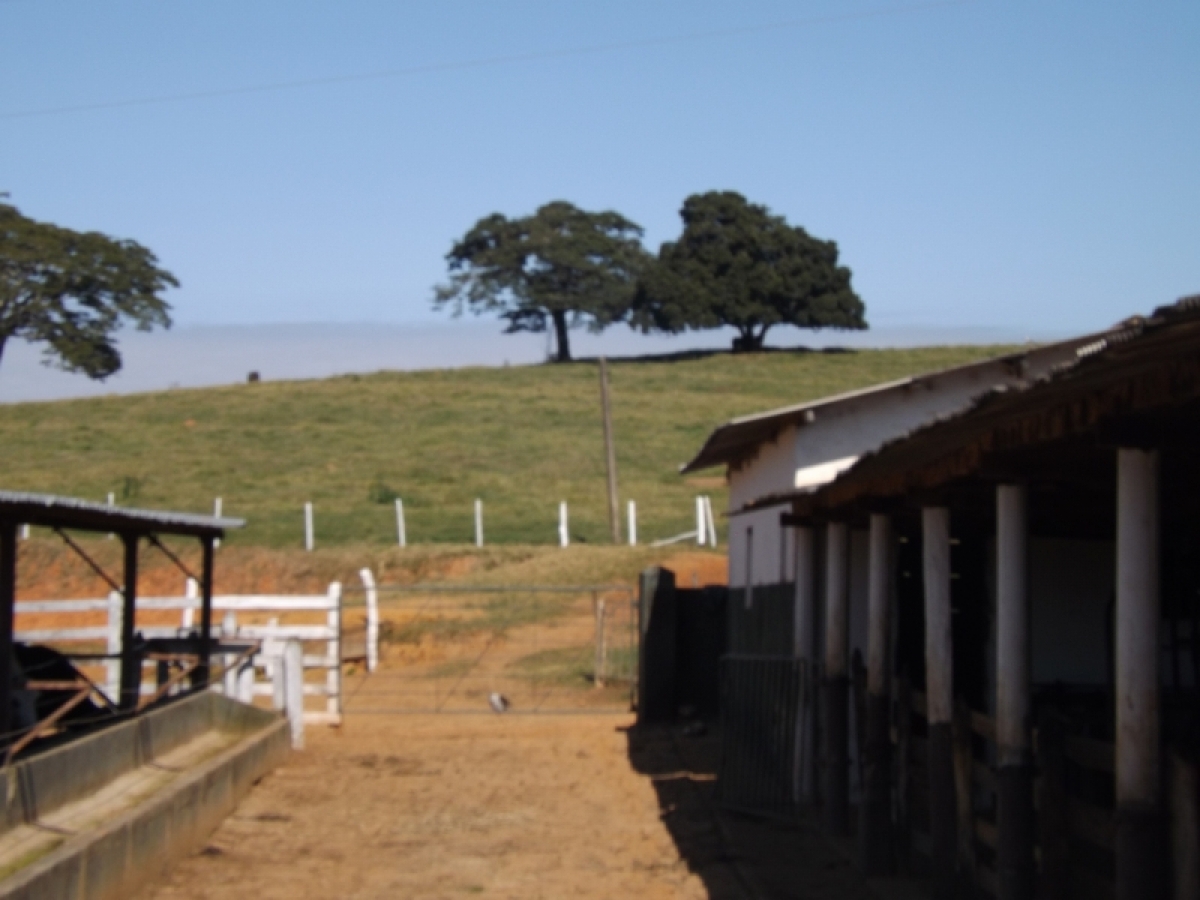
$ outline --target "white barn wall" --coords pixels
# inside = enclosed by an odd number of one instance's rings
[[[794,489],[798,470],[867,453],[937,418],[965,408],[975,398],[998,385],[1013,383],[1019,379],[1038,377],[1054,365],[1074,356],[1075,343],[1032,350],[1018,363],[999,361],[974,365],[924,377],[894,388],[871,391],[814,407],[812,422],[784,427],[776,439],[761,445],[755,457],[729,470],[729,509],[733,512],[763,497]],[[789,507],[782,505],[773,509],[733,515],[730,522],[729,560],[730,586],[740,587],[746,584],[746,529],[754,528],[754,584],[778,583],[782,564],[787,574],[783,580],[791,580],[794,552],[778,518]]]

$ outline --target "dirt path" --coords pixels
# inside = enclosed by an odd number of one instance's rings
[[[631,721],[627,714],[549,716],[465,715],[351,716],[341,730],[310,728],[308,748],[262,782],[213,836],[207,849],[176,866],[161,886],[144,895],[155,900],[223,900],[235,894],[267,900],[333,898],[451,898],[480,895],[497,898],[702,898],[710,895],[699,878],[691,873],[661,819],[657,795],[650,779],[631,768],[624,728]]]

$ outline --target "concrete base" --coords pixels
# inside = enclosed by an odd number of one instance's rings
[[[285,759],[290,748],[287,720],[209,693],[186,701],[191,705],[173,719],[177,724],[190,717],[207,715],[209,727],[241,730],[238,725],[254,724],[259,727],[228,749],[170,782],[163,790],[105,825],[72,837],[50,853],[0,882],[0,897],[24,900],[54,897],[63,900],[114,900],[128,896],[141,885],[159,876],[171,861],[198,849],[255,782]]]

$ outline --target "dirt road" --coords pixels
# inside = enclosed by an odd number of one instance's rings
[[[331,898],[453,898],[479,895],[497,898],[703,898],[710,894],[682,860],[664,823],[652,781],[631,768],[626,737],[627,715],[597,714],[545,716],[440,715],[350,716],[342,729],[309,728],[307,749],[261,783],[211,838],[207,849],[177,865],[146,897],[155,900],[224,900],[235,895],[267,900]]]

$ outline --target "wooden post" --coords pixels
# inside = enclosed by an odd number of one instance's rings
[[[636,504],[634,500],[629,500],[627,505],[628,525],[628,541],[630,546],[637,546],[637,517]]]
[[[135,534],[121,534],[124,547],[124,576],[121,639],[121,678],[118,705],[121,710],[136,710],[140,695],[142,655],[135,648],[139,535]]]
[[[379,640],[380,624],[377,587],[372,571],[365,567],[360,570],[360,578],[364,587],[367,617],[366,636],[366,646],[367,672],[373,672],[378,668],[379,650]]]
[[[403,503],[402,499],[397,498],[395,501],[395,506],[397,527],[398,545],[402,548],[406,547],[406,527]]]
[[[958,866],[969,891],[978,887],[978,875],[975,848],[975,825],[972,793],[973,755],[971,717],[969,707],[960,701],[955,706],[952,728],[953,754],[953,771],[955,788]]]
[[[831,522],[827,524],[826,561],[825,677],[824,688],[825,787],[824,796],[825,825],[833,835],[849,834],[849,754],[848,638],[849,622],[848,571],[848,528],[845,522]]]
[[[210,675],[213,585],[214,539],[210,537],[201,537],[202,565],[200,583],[200,646],[199,661],[194,678],[194,686],[201,688],[209,685]]]
[[[300,640],[290,640],[286,642],[282,659],[282,666],[284,673],[284,693],[286,714],[289,721],[292,749],[302,749],[304,745],[304,700],[303,689],[304,683],[303,650]]]
[[[696,533],[696,538],[698,546],[705,546],[707,542],[707,520],[704,506],[703,497],[699,495],[695,497]]]
[[[1037,741],[1037,761],[1039,770],[1037,816],[1040,855],[1041,859],[1038,897],[1044,900],[1070,900],[1071,889],[1070,822],[1066,784],[1065,736],[1061,721],[1054,713],[1044,710],[1038,722]]]
[[[477,498],[474,503],[475,546],[482,547],[484,543],[483,520],[483,505],[482,500]]]
[[[896,738],[895,759],[896,815],[894,838],[898,868],[907,874],[912,871],[911,849],[912,845],[912,833],[910,817],[910,744],[912,709],[912,694],[908,676],[902,673],[896,682],[894,702]]]
[[[569,530],[568,507],[566,501],[561,501],[559,505],[559,524],[558,526],[560,547],[564,548],[568,546],[570,541],[569,536]]]
[[[12,646],[13,642],[16,593],[17,555],[17,527],[15,523],[3,522],[0,526],[0,746],[5,746],[12,742],[14,724],[12,716],[13,685],[14,675]]]
[[[814,767],[813,718],[813,687],[812,678],[814,655],[816,612],[816,565],[813,529],[801,526],[794,529],[795,549],[795,574],[793,656],[801,662],[803,673],[797,718],[796,763],[794,781],[796,792],[795,801],[813,799]]]
[[[892,844],[889,692],[889,654],[892,584],[891,548],[892,538],[890,519],[886,515],[875,514],[870,517],[868,586],[868,640],[866,729],[863,799],[860,809],[859,848],[861,864],[868,877],[889,874],[894,868]]]
[[[314,516],[313,509],[313,504],[310,502],[305,502],[304,509],[305,545],[306,551],[313,551],[315,544]]]
[[[1031,745],[1031,643],[1027,573],[1027,491],[1023,486],[1005,485],[997,486],[997,622],[996,725],[998,798],[997,813],[997,878],[998,900],[1021,900],[1033,896],[1035,890],[1033,776]]]
[[[621,544],[621,539],[617,490],[617,477],[614,436],[611,415],[608,372],[606,359],[602,356],[599,360],[601,398],[605,452],[609,518],[611,539],[614,544]]]
[[[1174,900],[1194,900],[1200,896],[1200,780],[1197,776],[1197,767],[1173,750],[1170,754],[1170,814],[1173,864]]]
[[[1116,900],[1165,900],[1168,889],[1165,820],[1163,815],[1159,704],[1159,462],[1157,452],[1123,448],[1118,451],[1116,601]]]
[[[937,900],[948,900],[954,896],[957,855],[957,806],[954,773],[953,744],[953,685],[950,577],[950,543],[949,510],[939,507],[928,507],[922,510],[927,716],[928,728],[929,802],[933,898]]]

